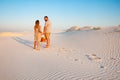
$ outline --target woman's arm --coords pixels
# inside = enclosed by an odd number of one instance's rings
[[[39,32],[42,33],[41,28],[41,26],[39,26]]]

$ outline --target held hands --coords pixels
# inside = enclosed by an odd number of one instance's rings
[[[44,33],[42,31],[38,31],[42,34]]]
[[[45,33],[46,32],[41,33],[44,35]]]
[[[45,35],[45,32],[41,32],[42,35]]]

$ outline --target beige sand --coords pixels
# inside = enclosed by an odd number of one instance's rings
[[[9,33],[13,35],[8,35],[7,36],[2,33],[0,33],[0,44],[0,80],[120,80],[120,32],[119,27],[113,27],[109,28],[105,28],[100,30],[83,30],[77,31],[79,30],[72,32],[72,31],[61,33],[56,33],[52,34],[51,39],[51,43],[52,41],[51,47],[47,49],[45,48],[44,47],[44,43],[41,44],[41,50],[39,51],[33,50],[32,45],[33,47],[33,33],[31,32],[15,33],[18,35],[14,35],[11,33]]]

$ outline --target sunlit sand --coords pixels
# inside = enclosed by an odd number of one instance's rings
[[[99,28],[87,28],[89,27],[83,28],[73,27],[64,31],[67,31],[65,32],[57,33],[53,33],[51,36],[51,44],[50,48],[43,48],[45,47],[45,43],[41,43],[41,47],[39,52],[39,50],[34,50],[33,47],[33,40],[34,40],[33,36],[33,32],[6,32],[0,33],[0,80],[120,80],[120,27]]]

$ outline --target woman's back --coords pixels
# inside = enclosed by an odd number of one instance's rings
[[[40,49],[40,44],[42,32],[41,31],[41,26],[39,24],[39,20],[36,20],[34,28],[34,48],[35,50],[37,46],[37,49]]]
[[[34,26],[34,30],[35,34],[36,34],[40,33],[40,26]]]
[[[40,41],[41,39],[41,33],[42,35],[41,30],[41,26],[37,25],[39,26],[34,26],[34,40],[36,41]]]

